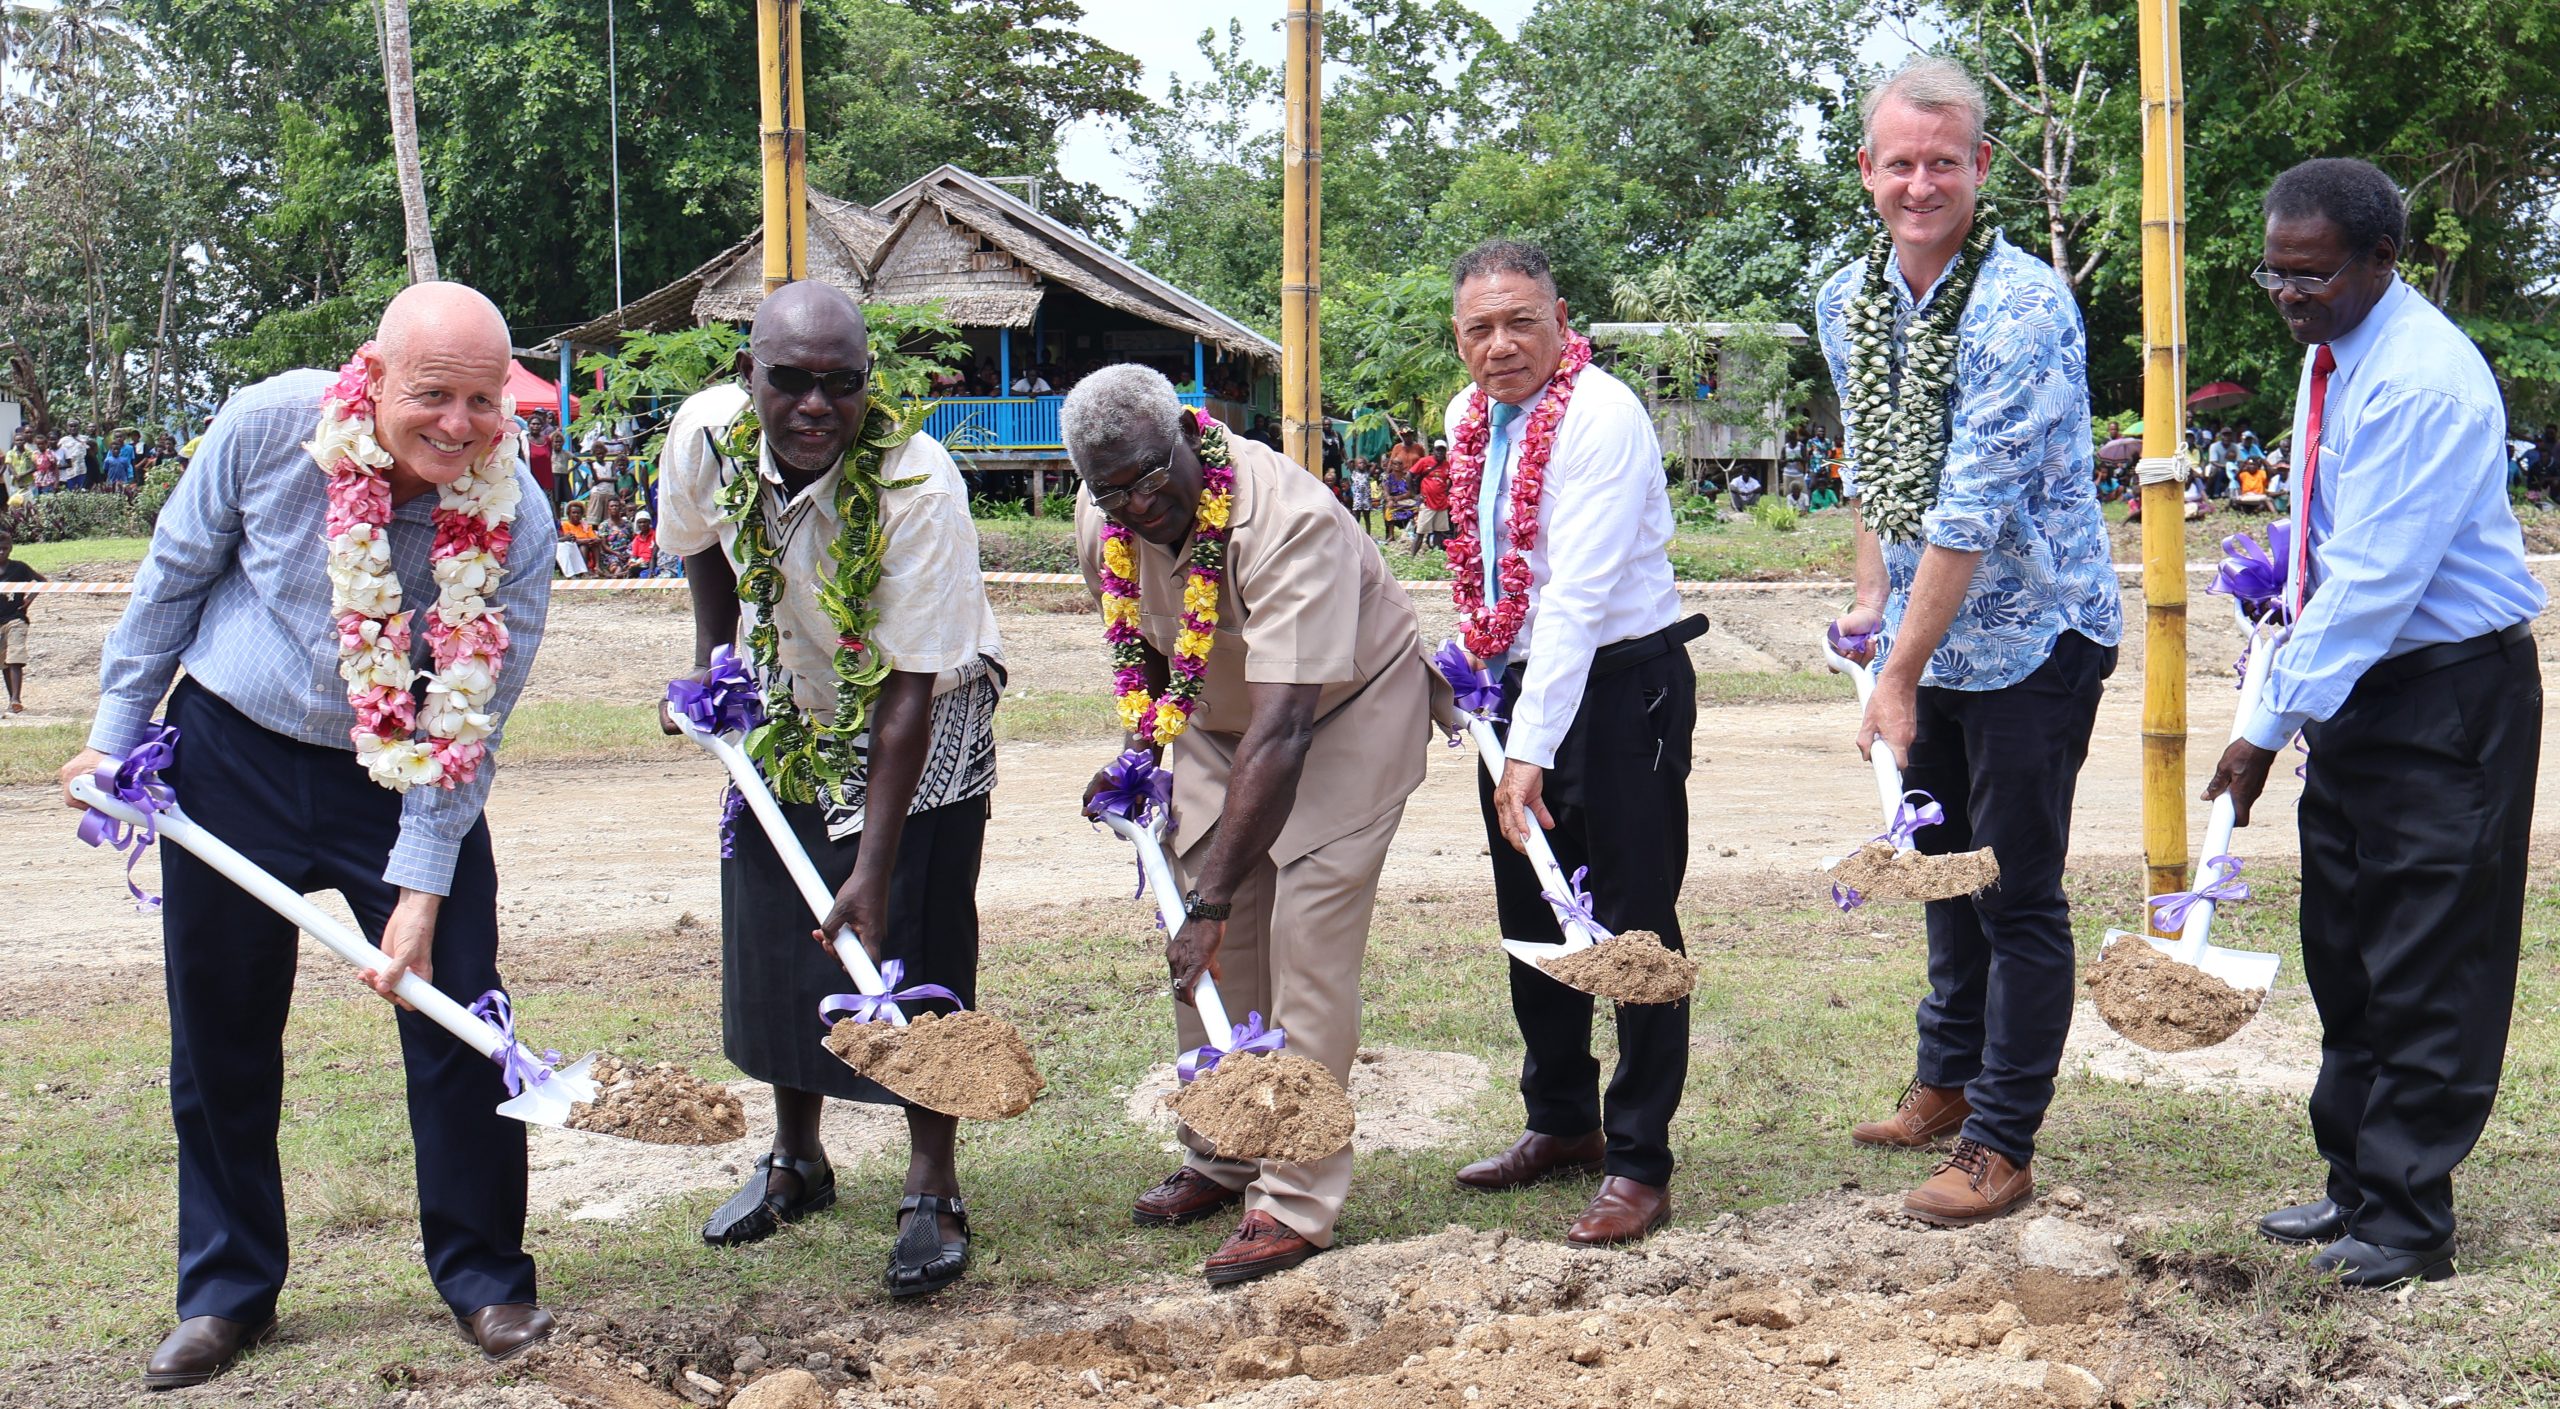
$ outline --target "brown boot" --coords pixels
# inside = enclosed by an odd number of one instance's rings
[[[1186,1164],[1137,1197],[1132,1208],[1132,1221],[1138,1227],[1179,1227],[1205,1219],[1243,1200],[1244,1191],[1225,1188],[1207,1175]]]
[[[1997,1218],[2025,1204],[2033,1195],[2031,1165],[2014,1164],[2005,1156],[1969,1139],[1959,1139],[1951,1156],[1928,1181],[1906,1195],[1902,1210],[1909,1216],[1940,1227],[1963,1227]]]
[[[1873,1147],[1901,1149],[1926,1148],[1938,1139],[1959,1129],[1972,1112],[1962,1087],[1931,1087],[1914,1079],[1906,1088],[1893,1115],[1885,1120],[1858,1124],[1851,1132],[1854,1142]]]
[[[1470,1188],[1491,1191],[1512,1189],[1553,1179],[1600,1172],[1606,1151],[1606,1136],[1596,1129],[1583,1136],[1568,1139],[1534,1132],[1524,1133],[1508,1150],[1468,1165],[1456,1172],[1457,1183]]]

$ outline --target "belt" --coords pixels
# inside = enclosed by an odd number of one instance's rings
[[[1588,678],[1595,679],[1616,673],[1682,647],[1706,633],[1710,624],[1705,614],[1694,614],[1653,633],[1612,643],[1595,651]]]
[[[2530,623],[2519,623],[2503,630],[2459,641],[2429,645],[2382,661],[2367,670],[2360,684],[2391,685],[2422,675],[2494,654],[2515,646],[2530,647],[2533,639]]]

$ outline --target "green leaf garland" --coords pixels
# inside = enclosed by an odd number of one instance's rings
[[[1906,542],[1920,537],[1925,515],[1935,503],[1948,449],[1949,412],[1957,374],[1960,324],[1979,272],[1999,232],[1991,225],[1977,223],[1935,299],[1908,331],[1901,378],[1894,377],[1893,348],[1897,300],[1887,271],[1890,235],[1879,231],[1867,254],[1864,283],[1846,312],[1850,336],[1848,408],[1855,431],[1845,456],[1854,473],[1862,520],[1881,540]]]

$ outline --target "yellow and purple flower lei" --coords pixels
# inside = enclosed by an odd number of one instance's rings
[[[1182,626],[1171,654],[1168,687],[1160,699],[1149,694],[1144,666],[1146,644],[1139,628],[1139,589],[1131,531],[1113,522],[1103,528],[1101,574],[1106,632],[1115,667],[1115,692],[1121,725],[1132,737],[1161,746],[1183,734],[1197,705],[1218,618],[1218,586],[1223,577],[1233,498],[1234,472],[1225,428],[1211,417],[1195,412],[1203,477],[1201,497],[1195,512],[1193,546],[1184,581]]]

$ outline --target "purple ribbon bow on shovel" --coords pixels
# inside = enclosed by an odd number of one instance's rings
[[[1910,847],[1918,829],[1943,823],[1946,819],[1943,807],[1925,790],[1912,790],[1904,795],[1885,831],[1874,839],[1892,843],[1897,849]],[[1918,806],[1914,806],[1913,799],[1918,799]]]
[[[1131,749],[1123,752],[1103,770],[1104,784],[1090,801],[1095,813],[1116,815],[1144,828],[1154,816],[1170,816],[1170,798],[1173,781],[1170,770],[1159,765],[1149,750]],[[1138,883],[1132,899],[1144,896],[1147,882],[1143,861],[1137,863]]]
[[[2267,527],[2267,546],[2262,548],[2256,538],[2246,532],[2226,536],[2221,544],[2224,557],[2208,590],[2233,597],[2252,621],[2263,621],[2282,615],[2292,532],[2290,521],[2276,520]]]
[[[678,678],[668,683],[666,697],[670,707],[706,732],[715,735],[752,730],[767,720],[758,683],[730,646],[716,648],[705,679]]]
[[[1497,717],[1492,712],[1500,706],[1502,688],[1499,678],[1481,668],[1457,641],[1444,641],[1432,656],[1432,663],[1453,688],[1458,709],[1491,722]]]
[[[490,989],[469,1007],[469,1013],[495,1029],[500,1035],[501,1045],[495,1059],[501,1067],[502,1076],[510,1097],[520,1095],[529,1086],[549,1080],[554,1074],[548,1064],[560,1061],[560,1052],[545,1050],[538,1061],[534,1060],[515,1036],[510,999],[501,989]]]
[[[1579,867],[1567,880],[1565,893],[1560,895],[1552,891],[1542,891],[1542,897],[1559,911],[1559,922],[1578,922],[1594,936],[1596,941],[1613,937],[1611,932],[1599,923],[1593,909],[1595,903],[1592,896],[1582,887],[1589,867]]]
[[[1826,629],[1826,639],[1832,650],[1845,658],[1853,658],[1872,647],[1880,632],[1843,633],[1838,622],[1834,620]]]
[[[922,984],[904,990],[899,987],[903,980],[903,962],[889,959],[879,967],[885,992],[876,996],[857,993],[830,994],[823,999],[820,1008],[821,1024],[830,1028],[843,1017],[850,1016],[859,1023],[885,1020],[887,1007],[939,999],[951,1002],[956,1008],[965,1010],[965,1005],[952,989],[936,984]]]
[[[2172,934],[2181,932],[2189,912],[2198,901],[2228,902],[2250,899],[2251,887],[2238,878],[2244,864],[2235,856],[2225,854],[2208,859],[2203,866],[2204,872],[2215,877],[2211,882],[2191,891],[2175,892],[2151,898],[2148,902],[2156,929],[2163,933]]]
[[[1842,913],[1848,913],[1862,906],[1866,902],[1863,894],[1854,888],[1835,883],[1831,887],[1833,903]]]
[[[1182,1055],[1177,1061],[1176,1070],[1179,1081],[1186,1084],[1214,1069],[1225,1056],[1246,1053],[1274,1053],[1285,1049],[1285,1035],[1277,1029],[1266,1028],[1262,1013],[1250,1012],[1247,1022],[1235,1025],[1232,1034],[1232,1048],[1222,1052],[1214,1043],[1205,1044]]]
[[[121,761],[98,767],[92,779],[100,791],[144,815],[140,827],[129,826],[97,809],[85,810],[78,827],[78,838],[93,846],[104,846],[127,855],[126,884],[138,910],[145,911],[160,906],[160,899],[140,889],[132,874],[141,856],[157,838],[156,815],[174,805],[174,794],[158,773],[174,761],[174,746],[179,735],[173,726],[148,724],[141,742]]]

